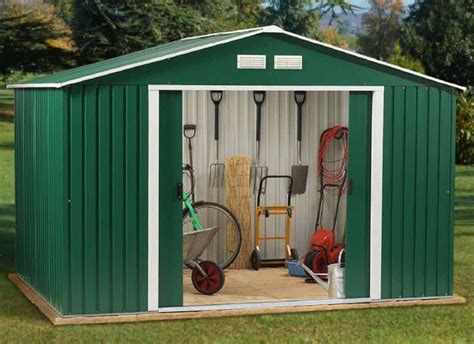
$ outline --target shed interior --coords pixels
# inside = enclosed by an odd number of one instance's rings
[[[258,188],[253,186],[254,178],[250,176],[247,187],[248,193],[238,190],[236,198],[242,197],[244,202],[239,204],[239,208],[246,208],[239,214],[235,213],[235,205],[229,204],[229,178],[233,178],[228,159],[238,157],[247,157],[250,165],[256,164],[256,138],[257,108],[252,91],[224,91],[219,105],[218,142],[215,141],[215,108],[210,91],[183,91],[183,125],[196,124],[196,132],[192,142],[192,165],[194,170],[195,186],[194,201],[202,200],[219,203],[233,210],[240,223],[243,236],[243,241],[237,261],[225,270],[225,283],[223,288],[214,295],[202,295],[192,286],[190,269],[183,269],[183,306],[293,300],[316,300],[329,298],[327,290],[317,283],[305,283],[305,277],[290,276],[286,266],[264,267],[257,271],[253,270],[250,263],[250,255],[255,246],[254,235]],[[292,195],[291,201],[294,211],[291,218],[290,247],[296,249],[301,258],[308,251],[315,226],[320,196],[320,182],[317,169],[317,158],[321,133],[326,129],[338,125],[349,126],[349,91],[307,91],[302,111],[301,162],[309,166],[305,194]],[[294,91],[266,91],[261,110],[260,165],[268,166],[268,175],[291,175],[291,167],[298,164],[297,139],[297,105],[294,98]],[[262,205],[285,205],[287,201],[288,180],[268,180],[265,192],[261,200]],[[285,235],[285,216],[276,216],[260,217],[261,236],[272,237]],[[321,224],[323,228],[332,228],[337,200],[336,192],[325,192]],[[285,256],[285,245],[283,240],[261,241],[259,247],[262,258],[277,259]],[[223,245],[227,245],[226,232],[220,229],[200,258],[218,261]],[[341,195],[335,231],[336,242],[343,243],[346,226],[346,192]],[[335,143],[329,146],[326,159],[335,161],[335,169],[343,152],[343,144]],[[183,165],[190,162],[188,140],[183,136]],[[215,179],[215,167],[210,166],[216,161],[226,164],[223,175]],[[199,214],[204,227],[215,220],[209,221],[203,213]],[[184,191],[189,190],[189,179],[183,176]],[[216,143],[218,147],[218,158],[216,159]],[[224,219],[219,225],[226,227]]]

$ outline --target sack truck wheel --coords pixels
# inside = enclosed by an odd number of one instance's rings
[[[223,269],[217,264],[211,261],[203,261],[199,263],[201,268],[207,275],[207,277],[202,274],[197,268],[193,269],[191,277],[194,287],[201,293],[206,295],[210,295],[214,294],[220,290],[224,285],[225,281],[225,277]]]
[[[300,259],[299,258],[299,255],[297,250],[296,248],[292,248],[290,249],[291,259],[296,260]]]
[[[254,270],[259,270],[261,266],[261,257],[259,251],[256,249],[254,249],[251,254],[251,265]]]

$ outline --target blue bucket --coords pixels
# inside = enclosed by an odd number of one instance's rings
[[[288,260],[287,263],[288,268],[288,272],[291,276],[302,277],[307,277],[306,273],[302,267],[297,265],[298,260]]]

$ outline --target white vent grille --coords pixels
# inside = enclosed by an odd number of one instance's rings
[[[302,56],[294,55],[276,55],[274,58],[274,69],[283,69],[298,70],[302,69],[303,65],[303,61]]]
[[[240,69],[266,69],[266,56],[264,55],[237,55],[237,68]]]

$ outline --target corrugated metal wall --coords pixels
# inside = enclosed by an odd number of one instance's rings
[[[148,94],[146,86],[113,86],[77,85],[70,89],[69,129],[70,213],[70,239],[67,260],[69,265],[70,301],[66,307],[67,313],[78,314],[143,311],[147,309],[147,176]]]
[[[348,92],[308,92],[303,112],[302,162],[309,165],[307,190],[304,195],[294,196],[292,201],[296,208],[292,223],[292,244],[301,254],[307,250],[316,219],[316,212],[319,199],[319,180],[316,174],[316,158],[320,135],[323,130],[337,124],[348,125]],[[269,166],[269,174],[290,174],[292,165],[297,163],[296,150],[296,106],[292,92],[268,92],[262,111],[261,163]],[[194,166],[196,171],[197,189],[197,200],[210,200],[225,203],[225,188],[208,188],[209,164],[215,160],[214,127],[214,106],[207,91],[184,91],[184,123],[197,123],[197,132],[194,142]],[[252,92],[225,92],[220,107],[220,125],[219,160],[224,161],[225,157],[236,155],[247,156],[255,163],[255,145],[256,109]],[[268,188],[264,201],[268,204],[285,204],[285,182],[269,184]],[[284,233],[283,218],[271,217],[265,220],[264,230],[267,235],[272,236],[276,233]],[[280,257],[284,254],[282,242],[269,242],[262,245],[264,257]],[[335,198],[331,195],[326,199],[323,225],[331,227]],[[346,200],[345,195],[342,200],[337,229],[337,235],[340,240],[345,222],[345,210]],[[183,161],[187,161],[187,145],[183,143]],[[252,239],[255,201],[252,205]]]
[[[455,95],[446,90],[434,87],[385,87],[384,151],[382,279],[382,297],[387,298],[442,295],[452,295],[453,239],[454,152],[455,138]]]
[[[16,207],[16,270],[30,285],[47,299],[58,310],[63,311],[68,289],[65,282],[67,274],[66,253],[64,244],[67,240],[67,183],[68,177],[66,168],[67,154],[66,138],[67,118],[64,116],[67,102],[64,90],[15,90],[15,151]]]

